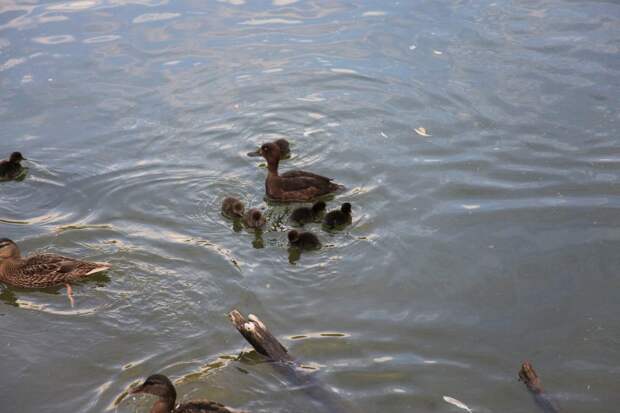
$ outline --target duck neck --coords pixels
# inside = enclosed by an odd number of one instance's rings
[[[278,176],[278,171],[279,159],[273,159],[268,161],[268,169],[269,173],[273,175]]]
[[[162,397],[154,403],[149,413],[169,413],[173,412],[175,403],[175,399],[170,397],[166,398]]]

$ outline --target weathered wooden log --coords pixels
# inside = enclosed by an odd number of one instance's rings
[[[519,372],[519,380],[523,382],[533,396],[536,403],[545,413],[560,413],[558,406],[546,395],[542,387],[541,381],[530,362],[526,362],[523,363]]]
[[[278,341],[259,318],[254,315],[250,314],[247,319],[237,310],[229,312],[229,318],[235,327],[259,354],[263,355],[269,360],[276,371],[283,376],[292,384],[311,397],[312,401],[318,408],[331,413],[338,413],[353,412],[352,407],[346,403],[332,390],[316,379],[315,375],[308,373],[307,369],[303,369],[298,361],[289,354],[287,349]]]
[[[290,362],[294,359],[289,355],[287,350],[273,335],[266,327],[262,321],[252,314],[249,315],[247,320],[238,310],[234,310],[229,313],[229,318],[235,327],[252,346],[257,352],[273,361],[286,362]]]

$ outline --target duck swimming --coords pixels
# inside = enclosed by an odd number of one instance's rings
[[[20,152],[13,152],[10,156],[8,160],[4,160],[0,161],[0,180],[10,180],[14,179],[19,176],[22,171],[22,167],[20,162],[26,160]]]
[[[323,221],[325,225],[329,228],[333,228],[342,226],[347,224],[351,222],[351,204],[347,202],[342,204],[340,210],[335,210],[328,212],[325,216]]]
[[[276,144],[280,150],[280,153],[281,159],[285,159],[289,157],[290,157],[290,146],[289,142],[285,139],[282,139],[284,138],[273,141],[272,143]],[[256,151],[250,152],[246,155],[253,157],[261,156],[261,148],[259,147]]]
[[[316,235],[310,232],[300,232],[296,230],[292,230],[288,232],[288,239],[291,246],[297,247],[302,250],[309,250],[318,249],[321,247],[321,243]]]
[[[276,201],[289,202],[305,202],[313,199],[336,191],[342,188],[340,185],[332,182],[332,179],[308,172],[295,170],[286,172],[281,175],[278,172],[278,166],[281,156],[279,147],[273,143],[268,143],[261,146],[261,154],[266,160],[268,164],[268,174],[265,182],[266,196]]]
[[[260,228],[266,224],[266,220],[261,211],[255,208],[251,208],[244,216],[244,223],[248,228],[252,228],[256,229]]]
[[[242,218],[243,216],[245,207],[243,202],[233,197],[228,197],[224,199],[221,209],[222,214],[229,218]]]
[[[317,201],[312,207],[300,207],[295,209],[292,213],[290,217],[291,220],[296,223],[303,226],[305,223],[309,223],[317,220],[320,215],[325,211],[326,206],[325,202],[321,201]]]
[[[51,254],[40,254],[22,258],[18,247],[11,239],[4,238],[0,240],[0,281],[13,286],[24,288],[44,288],[66,284],[67,294],[73,306],[71,282],[80,281],[94,274],[108,270],[112,266],[108,263],[88,262]]]
[[[130,391],[130,394],[145,393],[154,395],[160,397],[152,406],[150,413],[245,413],[238,410],[232,409],[214,401],[204,400],[192,401],[180,404],[175,406],[177,395],[174,385],[165,375],[155,374],[148,377],[143,384]]]

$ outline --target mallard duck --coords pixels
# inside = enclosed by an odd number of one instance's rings
[[[290,146],[289,142],[285,139],[282,139],[284,138],[273,141],[272,143],[276,144],[280,150],[280,153],[281,159],[285,159],[289,157],[290,155]],[[254,157],[261,156],[261,151],[260,147],[256,150],[248,153],[247,155],[251,157]]]
[[[233,197],[226,197],[223,202],[221,209],[222,213],[229,218],[242,218],[243,216],[245,207],[243,202]]]
[[[18,247],[11,239],[4,238],[0,240],[0,281],[13,286],[24,288],[46,288],[65,284],[68,296],[73,306],[72,289],[70,283],[82,280],[92,275],[110,269],[111,265],[107,263],[82,261],[62,256],[50,254],[40,254],[22,258]]]
[[[292,213],[290,217],[291,221],[303,226],[305,223],[309,223],[317,220],[320,216],[325,210],[326,206],[325,202],[321,201],[317,201],[312,207],[300,207],[295,209]]]
[[[206,400],[191,401],[175,406],[177,394],[173,383],[165,375],[155,374],[148,377],[143,384],[130,391],[130,394],[145,393],[154,395],[160,397],[152,406],[150,413],[244,413],[244,412],[227,407],[217,402]]]
[[[340,209],[331,211],[326,214],[323,221],[325,225],[329,228],[333,228],[345,225],[351,222],[352,217],[351,214],[351,204],[347,202],[342,204]]]
[[[20,152],[13,152],[10,156],[8,160],[4,160],[0,161],[0,180],[10,180],[14,179],[19,176],[22,171],[22,167],[20,162],[26,160]]]
[[[301,232],[296,230],[292,230],[288,232],[288,238],[290,245],[298,248],[302,250],[308,250],[317,249],[321,247],[321,243],[316,235],[310,232]]]
[[[295,170],[286,172],[281,175],[278,174],[278,166],[281,156],[279,147],[273,143],[269,143],[261,145],[261,154],[266,160],[268,164],[268,174],[265,182],[266,192],[267,196],[273,200],[287,202],[306,202],[318,197],[324,195],[334,192],[342,188],[340,185],[333,183],[331,178],[324,177],[313,173]]]
[[[256,229],[260,228],[266,224],[266,220],[261,211],[255,208],[252,208],[245,213],[244,218],[244,223],[248,228],[252,228]]]

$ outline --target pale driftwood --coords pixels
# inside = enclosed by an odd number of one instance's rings
[[[524,383],[534,398],[537,405],[546,413],[561,413],[558,407],[545,393],[542,386],[541,381],[530,362],[524,362],[519,372],[519,380]]]
[[[254,315],[250,314],[247,320],[238,310],[234,310],[229,313],[229,318],[235,327],[252,346],[257,352],[273,361],[288,362],[293,361],[293,358],[289,355],[287,350],[272,334],[266,327],[263,322]]]
[[[311,397],[313,403],[319,410],[334,413],[352,413],[356,411],[341,399],[335,392],[317,380],[315,376],[303,369],[301,365],[275,337],[260,319],[254,315],[250,314],[247,319],[237,310],[229,312],[229,318],[235,327],[258,353],[266,357],[272,364],[275,370],[283,376],[293,385]]]

